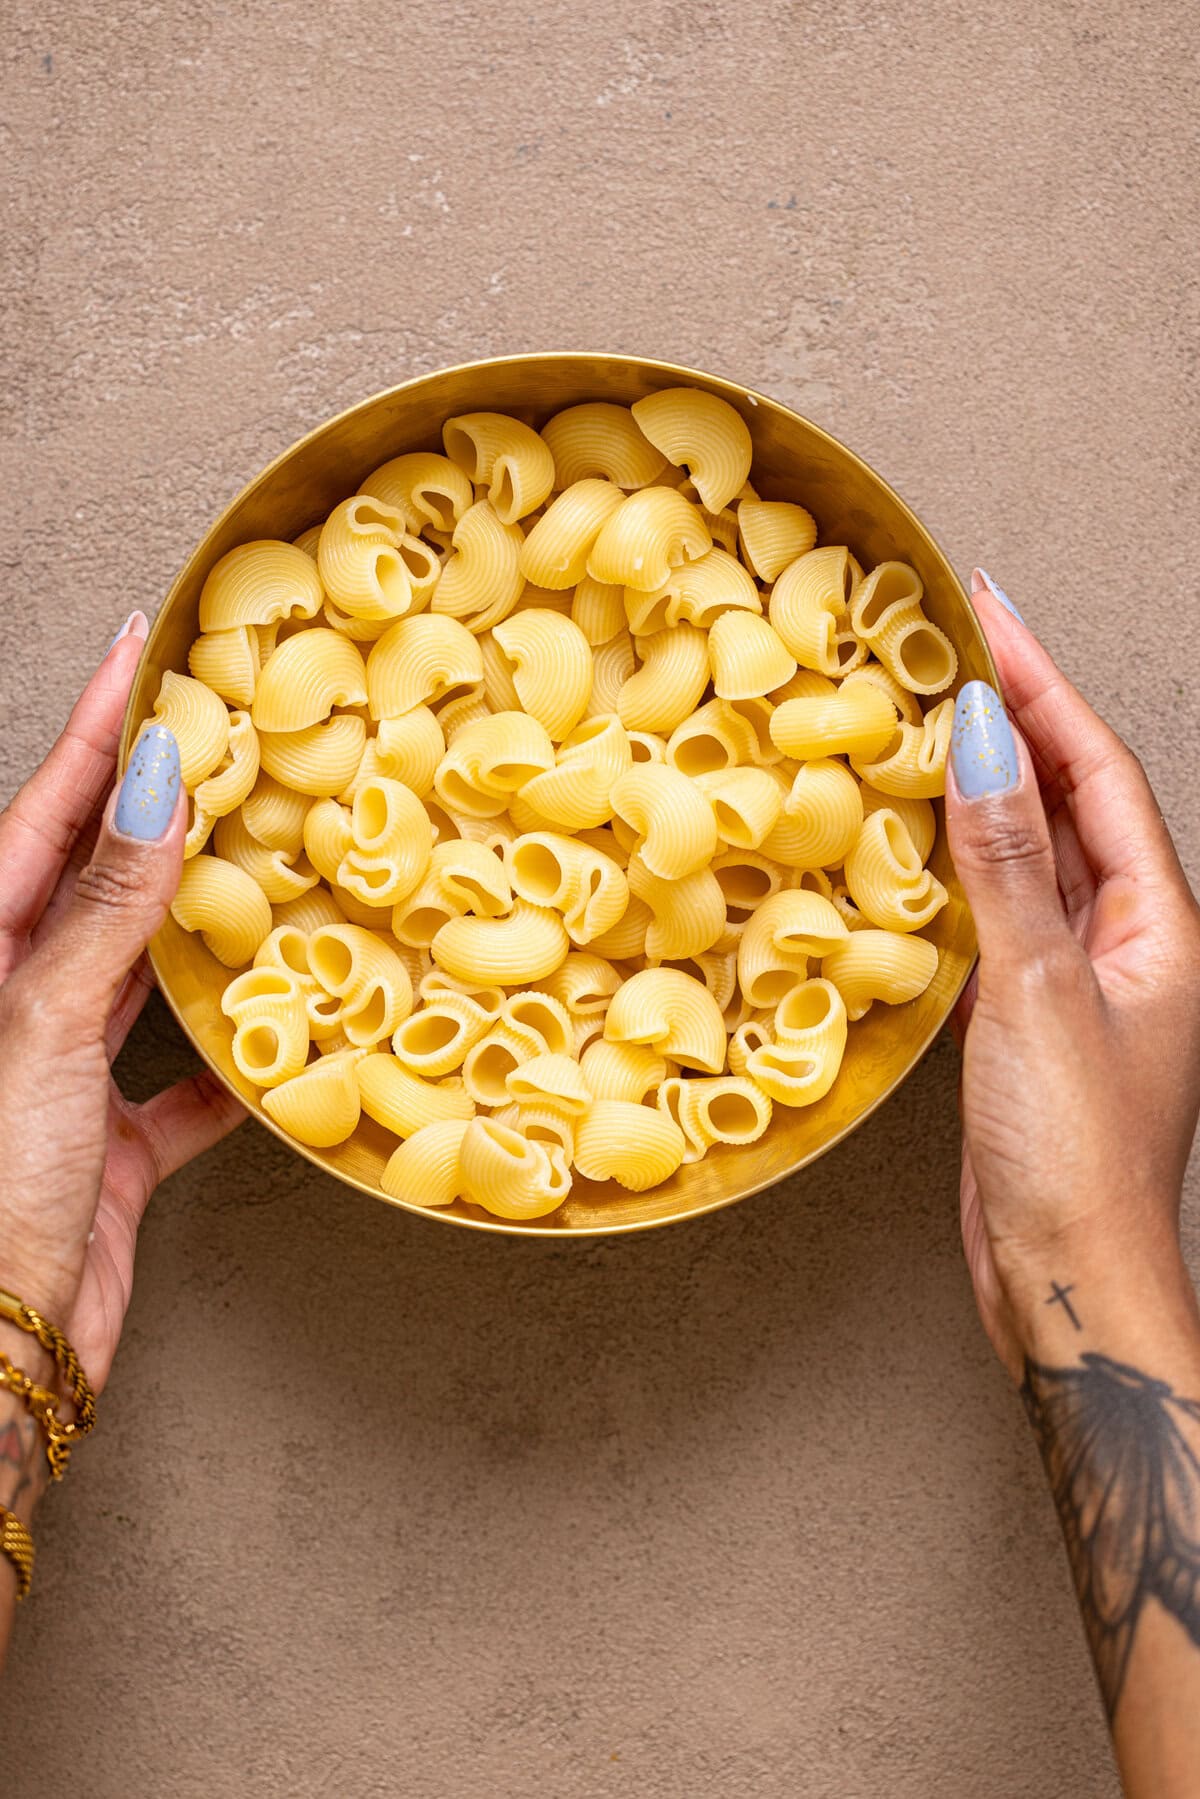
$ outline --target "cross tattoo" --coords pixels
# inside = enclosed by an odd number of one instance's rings
[[[1052,1295],[1044,1302],[1048,1305],[1061,1303],[1065,1311],[1076,1331],[1082,1330],[1080,1321],[1068,1297],[1070,1293],[1074,1291],[1074,1285],[1063,1287],[1056,1281],[1052,1281]]]

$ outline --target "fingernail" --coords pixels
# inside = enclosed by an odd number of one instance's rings
[[[105,653],[106,657],[122,638],[131,635],[145,641],[149,628],[149,622],[145,614],[139,610],[134,610],[121,628],[112,639]]]
[[[973,592],[978,592],[979,588],[974,585],[974,578],[977,577],[995,599],[1013,616],[1023,623],[1025,622],[1021,613],[1009,597],[983,568],[973,569]]]
[[[999,793],[1015,786],[1019,777],[1019,765],[1014,737],[1002,702],[990,684],[976,680],[966,684],[957,696],[950,752],[955,780],[962,795],[968,799]]]
[[[123,835],[143,841],[156,841],[165,834],[174,812],[180,787],[180,761],[177,741],[172,732],[158,724],[145,729],[136,744],[121,784],[113,819],[114,828]]]

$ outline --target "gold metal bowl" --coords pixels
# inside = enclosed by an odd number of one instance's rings
[[[319,427],[282,455],[243,490],[204,537],[174,584],[150,632],[127,709],[121,745],[123,767],[142,722],[150,715],[164,670],[186,671],[188,649],[198,630],[198,594],[209,570],[231,547],[259,537],[292,539],[353,491],[372,468],[403,451],[439,447],[442,421],[455,413],[486,408],[515,414],[537,425],[562,407],[597,398],[627,404],[661,387],[687,383],[721,396],[744,416],[754,440],[753,482],[765,498],[799,498],[817,517],[823,542],[846,542],[866,566],[893,556],[913,565],[924,582],[926,611],[950,637],[960,657],[959,681],[997,678],[983,634],[948,560],[907,506],[861,459],[816,426],[777,402],[718,377],[635,356],[554,352],[488,359],[423,376],[369,398]],[[386,1195],[377,1180],[395,1140],[367,1118],[347,1143],[329,1150],[309,1149],[274,1124],[231,1062],[231,1027],[220,1011],[220,994],[230,975],[194,936],[169,919],[149,950],[160,990],[201,1056],[265,1126],[320,1168],[371,1196],[460,1226],[523,1235],[597,1235],[646,1228],[710,1211],[755,1193],[806,1165],[845,1137],[904,1081],[946,1021],[971,969],[976,949],[972,920],[941,833],[929,863],[951,896],[927,934],[941,951],[936,977],[922,997],[897,1009],[878,1004],[852,1029],[841,1074],[827,1098],[806,1109],[777,1108],[765,1137],[752,1145],[719,1147],[644,1195],[578,1179],[568,1202],[554,1215],[531,1225],[500,1220],[462,1203],[430,1211]]]

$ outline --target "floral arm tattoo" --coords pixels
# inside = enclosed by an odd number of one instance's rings
[[[1168,1384],[1099,1353],[1084,1353],[1078,1365],[1053,1369],[1027,1360],[1022,1394],[1038,1443],[1060,1519],[1082,1613],[1110,1725],[1117,1708],[1135,1632],[1144,1606],[1153,1600],[1174,1614],[1200,1648],[1200,1402],[1179,1398]]]

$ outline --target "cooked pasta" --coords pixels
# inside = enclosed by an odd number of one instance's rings
[[[896,558],[864,570],[847,545],[821,546],[803,497],[763,500],[751,480],[752,436],[738,409],[711,394],[677,386],[624,406],[588,400],[534,424],[491,411],[446,419],[442,452],[402,447],[292,542],[260,539],[223,555],[205,579],[186,671],[164,674],[154,715],[178,737],[188,808],[184,872],[171,914],[232,972],[224,983],[228,1067],[280,1131],[317,1151],[351,1143],[356,1170],[379,1163],[381,1191],[406,1203],[532,1221],[557,1211],[576,1177],[644,1191],[692,1164],[773,1131],[772,1108],[809,1106],[830,1092],[870,1005],[915,1000],[935,977],[940,952],[922,933],[948,901],[932,866],[953,712],[957,655],[926,613],[920,576]]]

